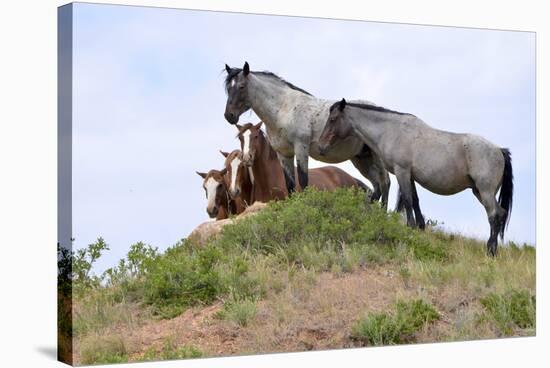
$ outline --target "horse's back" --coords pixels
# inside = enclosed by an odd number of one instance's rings
[[[343,187],[357,187],[359,186],[356,179],[338,167],[332,166],[326,166],[309,170],[309,185],[320,190],[334,190]]]

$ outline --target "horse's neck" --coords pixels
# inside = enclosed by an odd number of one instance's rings
[[[229,213],[228,209],[224,206],[223,205],[218,209],[218,213],[216,217],[216,220],[220,220],[225,219],[229,217],[228,213]]]
[[[297,93],[301,93],[293,90],[289,87],[272,80],[267,79],[257,75],[250,74],[249,87],[248,93],[252,109],[261,120],[266,124],[272,127],[284,120],[280,118],[295,102],[293,97]]]
[[[380,147],[386,139],[390,139],[400,134],[402,130],[400,126],[403,122],[405,116],[392,113],[363,109],[355,107],[351,111],[353,112],[350,116],[352,125],[354,129],[361,137],[376,153],[380,155]]]
[[[243,181],[241,184],[241,191],[242,189],[241,197],[245,205],[251,205],[253,201],[253,189],[254,185],[250,176],[249,173],[250,168],[246,167],[243,169],[245,170],[243,176]]]
[[[231,199],[230,203],[231,213],[237,215],[243,212],[246,207],[246,205],[243,197],[241,195],[241,197],[233,199]]]
[[[275,152],[267,140],[265,136],[261,135],[260,147],[261,147],[255,160],[252,166],[252,171],[254,178],[254,192],[256,196],[255,200],[261,200],[261,197],[271,196],[271,189],[281,187],[281,180],[284,180],[282,168]]]

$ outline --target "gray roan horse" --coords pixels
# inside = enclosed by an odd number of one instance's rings
[[[289,193],[293,192],[295,187],[294,156],[296,156],[299,184],[304,189],[308,183],[308,157],[329,163],[337,163],[350,159],[353,164],[374,186],[373,200],[381,199],[383,206],[387,208],[387,202],[390,183],[389,176],[380,159],[363,141],[352,136],[337,142],[321,157],[317,143],[329,113],[329,109],[334,101],[319,99],[270,72],[250,71],[249,64],[245,63],[243,69],[226,66],[227,76],[225,82],[226,91],[228,95],[225,112],[225,118],[231,124],[237,124],[240,116],[251,108],[265,124],[268,137],[284,170],[286,185]]]
[[[423,222],[415,187],[415,181],[430,191],[442,195],[451,195],[470,188],[486,210],[490,226],[490,237],[487,244],[487,253],[495,257],[497,250],[497,238],[500,233],[502,239],[511,213],[513,194],[513,179],[511,155],[508,149],[501,148],[476,135],[468,134],[458,134],[434,129],[412,114],[401,113],[373,105],[347,102],[343,99],[330,107],[330,113],[318,143],[322,152],[328,149],[333,143],[352,136],[358,137],[372,148],[383,161],[386,168],[397,177],[407,216],[407,224],[414,227],[413,207],[419,227]],[[498,202],[495,197],[500,187],[500,192]]]

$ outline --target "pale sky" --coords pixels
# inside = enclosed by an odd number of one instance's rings
[[[95,267],[97,273],[113,265],[125,255],[132,243],[143,241],[163,250],[189,234],[196,225],[208,220],[201,178],[194,172],[223,167],[223,158],[218,151],[238,148],[236,129],[223,118],[226,98],[223,87],[224,63],[239,67],[247,60],[252,70],[269,70],[322,99],[366,99],[391,109],[413,113],[435,128],[477,134],[500,146],[511,149],[515,180],[514,207],[505,240],[535,244],[535,34],[531,33],[273,16],[268,16],[76,3],[74,8],[73,175],[73,233],[76,248],[83,247],[102,235],[112,248]],[[444,222],[445,229],[484,239],[488,238],[489,228],[484,209],[470,191],[444,197],[419,189],[420,204],[426,217]],[[349,162],[338,165],[351,174],[366,181]],[[393,176],[389,207],[394,207],[397,184]],[[241,116],[241,123],[259,121],[252,112]],[[311,161],[310,168],[324,165]]]

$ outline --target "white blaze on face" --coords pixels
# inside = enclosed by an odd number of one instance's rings
[[[243,157],[247,157],[247,159],[248,159],[250,148],[250,134],[251,134],[250,130],[246,130],[243,134],[243,138],[244,142],[243,147]]]
[[[207,209],[210,210],[214,207],[215,203],[216,194],[217,188],[219,184],[214,178],[211,177],[206,181],[205,186],[207,197]]]
[[[233,194],[234,193],[236,189],[236,181],[239,165],[241,164],[241,160],[237,157],[236,157],[230,162],[231,168],[231,179],[230,190]]]

